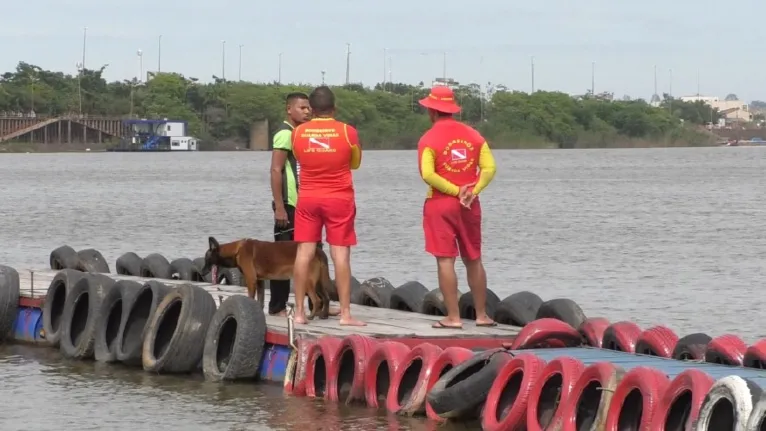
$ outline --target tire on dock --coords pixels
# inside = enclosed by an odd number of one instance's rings
[[[84,272],[93,273],[99,273],[110,274],[110,269],[106,260],[98,250],[92,249],[84,249],[77,252],[78,258],[78,263],[76,269]]]
[[[215,281],[213,281],[214,284],[225,285],[246,286],[245,278],[243,276],[241,272],[238,268],[219,268],[217,276]]]
[[[157,253],[152,253],[142,259],[141,270],[141,277],[148,278],[171,279],[171,271],[170,264],[166,258],[162,255]]]
[[[100,319],[101,305],[103,300],[115,283],[113,279],[103,274],[93,273],[84,275],[69,291],[64,306],[64,312],[61,319],[61,326],[60,351],[64,357],[78,359],[92,359],[94,354],[94,348],[97,323]]]
[[[747,346],[743,340],[737,336],[732,334],[725,334],[712,339],[708,344],[705,353],[705,362],[736,366],[742,366]]]
[[[475,353],[471,350],[461,347],[452,346],[444,349],[434,363],[430,374],[426,383],[426,394],[437,384],[438,380],[455,367],[474,357]],[[426,399],[425,405],[426,417],[432,420],[441,422],[445,420],[437,414]]]
[[[535,320],[539,308],[543,302],[541,298],[533,292],[525,291],[521,291],[513,294],[505,298],[496,305],[495,310],[494,320],[499,323],[522,327]]]
[[[530,430],[545,429],[561,429],[564,419],[565,407],[570,401],[575,386],[579,378],[586,367],[580,360],[571,357],[563,356],[550,361],[540,372],[530,391],[527,410],[526,425]]]
[[[47,344],[53,347],[59,347],[61,332],[61,322],[64,311],[65,302],[70,290],[86,273],[73,269],[62,269],[54,277],[48,288],[43,305],[43,325],[44,337]]]
[[[412,312],[418,312],[421,310],[424,298],[428,293],[428,289],[420,283],[416,281],[409,281],[394,289],[390,297],[389,309]]]
[[[704,333],[693,333],[680,338],[676,344],[672,354],[672,358],[678,360],[704,360],[707,346],[712,339],[710,336]]]
[[[171,278],[177,280],[184,280],[194,282],[205,282],[204,278],[201,274],[200,270],[189,258],[177,258],[170,263]]]
[[[306,395],[311,398],[329,398],[329,394],[334,391],[337,392],[337,388],[333,388],[333,382],[337,381],[336,376],[329,375],[329,371],[334,368],[332,363],[341,344],[341,340],[335,337],[329,336],[323,336],[314,344],[309,347],[306,365],[305,379]]]
[[[570,394],[569,401],[564,407],[562,429],[576,429],[603,430],[614,393],[625,372],[622,368],[615,365],[610,362],[603,361],[594,363],[584,369],[574,386]],[[586,426],[580,428],[581,424]]]
[[[76,269],[79,262],[79,257],[76,251],[71,247],[67,245],[62,245],[51,252],[49,259],[50,269],[55,270],[72,269]]]
[[[468,291],[460,296],[459,299],[458,304],[460,316],[463,319],[476,320],[476,314],[475,305],[472,292]],[[496,308],[501,299],[490,289],[486,289],[486,302],[485,304],[486,312],[490,319],[494,319]]]
[[[192,262],[200,273],[201,273],[204,268],[205,264],[205,258],[203,257],[198,257],[200,258],[193,259]],[[211,281],[212,271],[204,275],[203,278],[204,282],[211,283]]]
[[[534,321],[528,324],[521,329],[512,342],[511,349],[515,350],[522,349],[547,348],[574,347],[582,346],[582,337],[580,333],[565,322],[551,318],[542,318]]]
[[[172,289],[154,279],[143,284],[131,295],[124,299],[124,310],[116,347],[116,356],[117,360],[128,366],[142,366],[142,356],[143,340],[149,324],[159,304]]]
[[[580,326],[578,330],[588,346],[602,348],[603,337],[606,330],[610,325],[610,323],[608,319],[601,317],[587,318]]]
[[[621,321],[612,324],[605,330],[602,341],[602,348],[612,350],[630,353],[634,353],[636,343],[642,332],[639,326],[633,322],[625,321]]]
[[[524,353],[516,356],[501,367],[487,395],[482,413],[481,424],[484,431],[500,431],[512,429],[525,429],[526,419],[530,390],[545,365],[545,361],[532,354]]]
[[[337,368],[329,370],[328,374],[334,378],[333,386],[338,390],[330,395],[337,398],[330,398],[330,401],[342,402],[347,405],[361,402],[366,404],[365,393],[365,366],[372,355],[378,342],[370,337],[356,334],[352,334],[343,338],[334,358],[331,362]]]
[[[486,401],[489,392],[502,366],[512,358],[503,348],[487,350],[477,354],[451,369],[440,378],[427,394],[427,401],[435,414],[444,419],[475,419],[479,411],[478,407]]]
[[[399,367],[403,365],[404,360],[410,352],[410,348],[402,343],[393,341],[385,341],[376,345],[374,351],[367,363],[365,373],[365,396],[368,408],[377,408],[385,406],[391,384],[391,380],[396,373]]]
[[[719,379],[713,383],[704,400],[699,412],[695,430],[700,431],[741,430],[751,429],[746,427],[753,409],[762,396],[762,389],[754,381],[734,375],[730,375]]]
[[[574,328],[579,328],[587,318],[580,306],[573,300],[566,298],[557,298],[542,303],[539,308],[536,317],[537,319],[544,318],[555,318],[564,321]]]
[[[13,331],[14,323],[17,317],[20,292],[20,286],[19,275],[16,269],[8,266],[0,265],[0,343],[8,339],[13,337]]]
[[[747,423],[747,430],[759,430],[763,429],[766,424],[766,397],[762,393],[759,398],[755,403],[752,410]]]
[[[427,377],[431,374],[433,366],[443,351],[440,347],[427,342],[418,345],[411,350],[394,376],[387,397],[386,408],[389,413],[411,416],[425,413]]]
[[[700,370],[692,368],[683,371],[673,379],[665,390],[651,426],[651,430],[681,430],[690,429],[697,420],[701,406],[714,381],[708,374]]]
[[[142,285],[136,282],[127,280],[121,280],[116,282],[103,299],[101,303],[101,309],[99,313],[99,318],[96,324],[96,329],[94,347],[94,360],[102,362],[117,362],[116,351],[124,313],[126,301],[130,295],[134,294]]]
[[[354,293],[359,291],[361,286],[361,282],[356,278],[352,274],[350,284],[350,292],[353,297]],[[332,279],[331,288],[328,293],[330,297],[331,301],[338,301],[339,299],[335,282],[335,279]],[[291,293],[294,293],[291,288]]]
[[[636,343],[635,353],[666,358],[670,358],[678,341],[678,336],[670,329],[664,326],[654,326],[642,332]]]
[[[141,275],[142,258],[134,252],[127,252],[122,255],[116,260],[115,269],[117,274],[140,277]]]
[[[606,420],[605,429],[610,430],[621,430],[625,429],[644,430],[651,429],[652,422],[660,406],[664,392],[670,383],[665,373],[654,368],[639,366],[629,370],[624,376],[613,393]]]
[[[385,277],[375,277],[362,282],[359,290],[352,292],[351,303],[365,306],[381,308],[389,308],[390,304],[391,296],[394,290],[393,286]]]
[[[210,321],[205,337],[202,359],[203,372],[206,379],[210,381],[237,380],[253,379],[257,376],[263,352],[267,328],[263,306],[256,301],[243,295],[233,295],[222,302]]]
[[[181,285],[167,294],[159,304],[150,322],[143,342],[142,355],[143,370],[159,373],[186,373],[196,370],[202,358],[206,333],[210,323],[216,311],[215,301],[209,293],[200,287],[193,285]]]
[[[744,367],[760,369],[766,369],[766,339],[762,339],[749,347],[746,352],[743,361],[743,365]]]
[[[447,311],[444,303],[444,299],[440,289],[436,288],[429,292],[424,298],[420,312],[425,315],[440,316],[447,316]],[[463,294],[458,290],[458,298]]]

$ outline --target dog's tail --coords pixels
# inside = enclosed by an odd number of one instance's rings
[[[319,282],[324,288],[325,292],[329,295],[334,290],[334,286],[330,277],[329,272],[329,263],[327,255],[319,243],[317,246],[316,254],[320,262],[320,278]]]

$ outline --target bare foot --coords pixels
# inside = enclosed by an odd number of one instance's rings
[[[332,316],[336,316],[340,315],[340,308],[334,307],[330,307],[329,311],[329,315]]]
[[[492,327],[497,326],[497,323],[487,317],[487,318],[482,319],[478,319],[474,322],[476,322],[476,326],[481,327]]]
[[[296,324],[307,325],[308,323],[308,321],[305,316],[295,316],[294,319],[294,323]]]
[[[349,318],[341,318],[340,321],[340,326],[355,326],[359,327],[363,326],[367,326],[367,323],[364,322],[353,318],[351,317],[347,317]]]

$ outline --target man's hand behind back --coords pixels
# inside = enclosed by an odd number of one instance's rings
[[[467,208],[471,208],[470,207],[476,196],[473,193],[473,189],[476,184],[475,182],[473,183],[467,184],[461,187],[458,196],[462,205]]]

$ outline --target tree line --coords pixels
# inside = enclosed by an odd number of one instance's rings
[[[181,119],[189,122],[192,135],[209,142],[246,141],[252,122],[266,119],[274,129],[284,117],[284,97],[293,91],[310,91],[312,86],[301,84],[257,83],[228,81],[215,77],[209,84],[178,73],[151,74],[145,82],[130,80],[108,82],[103,76],[106,66],[96,69],[83,69],[75,75],[46,70],[20,61],[15,71],[4,73],[0,78],[0,116],[35,114],[39,116],[80,115]],[[611,94],[584,94],[577,97],[554,91],[537,91],[532,94],[509,90],[503,85],[454,84],[457,98],[463,109],[459,116],[461,120],[473,125],[497,148],[535,148],[548,147],[571,148],[710,145],[716,137],[704,131],[704,125],[718,120],[720,113],[702,102],[684,102],[665,94],[656,107],[643,100],[614,100]],[[339,119],[358,127],[364,147],[383,149],[413,149],[430,123],[417,101],[430,92],[427,84],[382,83],[370,88],[357,83],[335,87]]]

